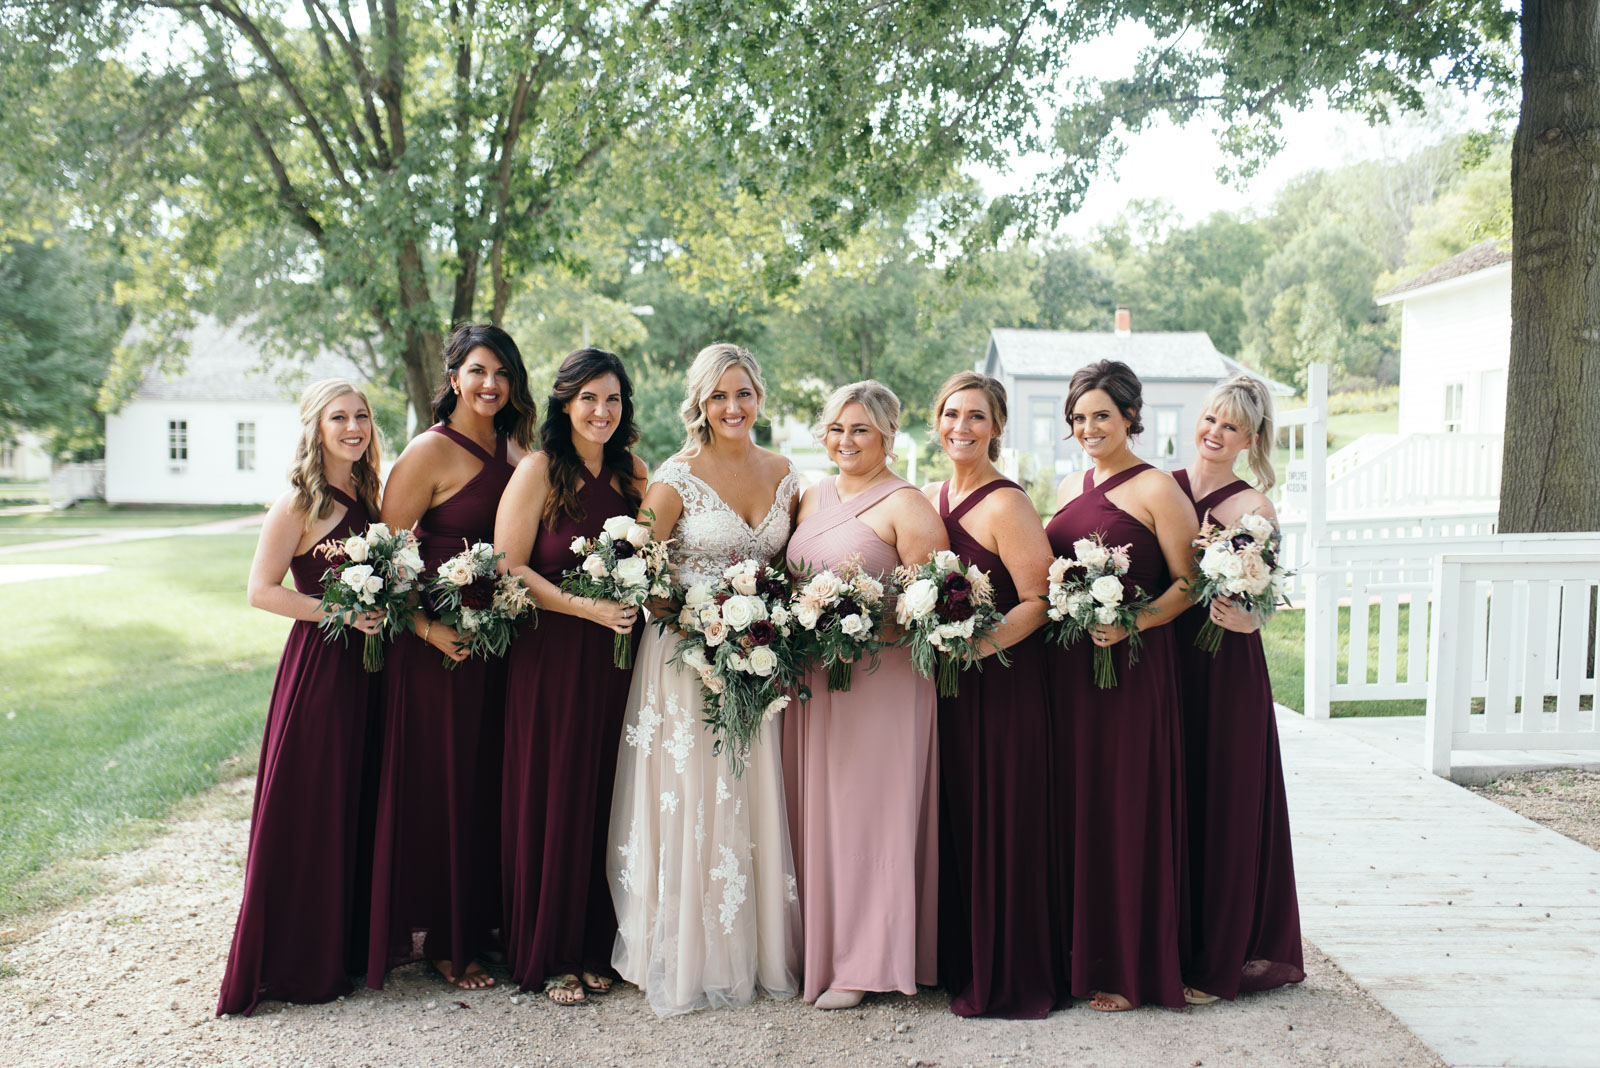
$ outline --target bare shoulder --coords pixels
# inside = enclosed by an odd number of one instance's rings
[[[648,466],[644,460],[636,454],[632,454],[633,468],[634,477],[639,481],[644,482],[648,480],[650,472]]]
[[[991,493],[982,503],[995,516],[1009,523],[1029,519],[1038,522],[1038,514],[1031,497],[1019,486],[1007,486]]]
[[[1277,525],[1278,519],[1275,509],[1271,501],[1264,493],[1257,489],[1253,488],[1240,492],[1236,497],[1241,506],[1241,513],[1255,512],[1267,518]]]
[[[306,515],[305,511],[296,504],[297,491],[289,490],[281,494],[270,506],[263,520],[263,528],[280,528],[286,524],[291,524],[297,528],[303,525]]]
[[[550,458],[543,450],[526,453],[515,465],[518,473],[528,473],[524,476],[548,477],[550,466]]]
[[[941,489],[944,484],[943,482],[931,482],[924,484],[921,488],[921,492],[926,499],[931,503],[936,503]]]
[[[1189,499],[1171,473],[1151,467],[1135,476],[1129,483],[1147,500],[1169,505],[1176,502],[1188,505]]]
[[[442,434],[423,431],[412,438],[404,447],[395,462],[395,466],[409,462],[435,462],[448,455],[447,449],[453,444]]]
[[[1083,472],[1070,472],[1062,478],[1057,487],[1056,494],[1056,504],[1058,509],[1078,497],[1082,493]]]
[[[937,522],[942,522],[929,490],[936,494],[938,484],[932,484],[919,490],[907,482],[905,485],[887,495],[885,502],[897,514],[908,518],[923,519],[930,516]]]
[[[796,473],[791,460],[787,457],[767,449],[757,447],[756,453],[761,470],[764,476],[773,481],[779,481],[791,474]]]

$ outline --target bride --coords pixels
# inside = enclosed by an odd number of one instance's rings
[[[765,725],[740,778],[732,775],[725,755],[714,756],[701,722],[700,686],[695,674],[668,663],[676,643],[675,631],[646,631],[636,658],[615,781],[607,854],[607,874],[619,926],[612,962],[620,976],[640,987],[659,1016],[750,1001],[758,988],[777,998],[797,993],[799,904],[785,813],[779,746],[783,725],[776,718]],[[773,559],[782,553],[789,535],[800,485],[787,460],[755,445],[750,435],[765,395],[761,370],[749,351],[723,342],[701,350],[690,369],[680,415],[687,429],[685,449],[659,467],[640,508],[653,513],[655,536],[672,538],[672,564],[683,584],[718,579],[727,565],[741,558]]]

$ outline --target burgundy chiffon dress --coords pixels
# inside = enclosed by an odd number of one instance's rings
[[[519,636],[508,653],[502,816],[502,881],[506,923],[504,937],[512,978],[525,989],[540,987],[547,976],[585,972],[612,976],[610,961],[617,925],[606,876],[606,840],[619,743],[632,671],[613,666],[613,631],[588,620],[546,613],[540,625]],[[552,528],[539,527],[530,562],[532,569],[559,586],[562,573],[579,562],[569,549],[574,537],[597,537],[606,518],[635,512],[606,476],[589,479],[577,492],[585,514],[580,521],[561,514]]]
[[[1192,644],[1207,615],[1207,606],[1195,605],[1174,623],[1181,673],[1184,716],[1191,921],[1190,946],[1184,972],[1190,986],[1227,999],[1304,980],[1301,937],[1286,798],[1272,693],[1260,633],[1224,632],[1216,657]],[[1249,485],[1240,479],[1195,502],[1197,518]],[[1174,477],[1193,500],[1187,472],[1177,471]]]
[[[420,957],[449,961],[457,978],[477,955],[494,947],[493,931],[499,927],[499,791],[503,741],[504,661],[472,658],[446,670],[441,652],[408,630],[389,648],[385,673],[385,725],[378,792],[367,985],[378,990],[389,967],[418,958],[413,935],[424,934]],[[484,462],[479,472],[458,492],[423,515],[417,526],[427,581],[440,563],[477,541],[491,542],[499,499],[514,469],[506,462],[507,439],[499,436],[493,457],[449,426],[435,425],[430,432],[441,433]]]
[[[1051,851],[1059,832],[1050,819],[1052,791],[1070,789],[1072,768],[1053,766],[1051,709],[1046,687],[1046,648],[1041,631],[1008,648],[1009,668],[988,657],[981,670],[964,672],[958,697],[938,699],[941,802],[939,971],[956,1015],[1039,1020],[1068,1002],[1070,915],[1063,906],[1071,893],[1061,850]],[[989,573],[998,610],[1009,612],[1019,601],[1016,585],[1000,557],[982,545],[961,523],[962,517],[993,492],[1006,489],[1024,492],[1015,483],[1000,478],[975,490],[952,510],[947,482],[940,490],[939,507],[953,551],[965,562]]]
[[[1173,627],[1169,624],[1145,630],[1137,664],[1128,665],[1126,640],[1112,647],[1119,685],[1103,691],[1094,685],[1091,642],[1087,637],[1048,656],[1053,718],[1067,730],[1056,742],[1071,759],[1070,790],[1056,795],[1071,854],[1071,994],[1079,998],[1098,992],[1121,994],[1133,1005],[1185,1006],[1179,949],[1186,925],[1181,717]],[[1092,470],[1085,472],[1082,494],[1059,510],[1045,529],[1055,554],[1071,557],[1073,541],[1101,532],[1107,546],[1130,545],[1131,567],[1123,582],[1130,595],[1136,585],[1153,599],[1167,590],[1172,580],[1155,533],[1107,499],[1105,494],[1150,467],[1140,463],[1095,485]]]
[[[363,846],[370,842],[370,828],[362,828],[364,782],[370,785],[367,764],[369,732],[375,728],[376,677],[363,670],[363,636],[356,632],[344,643],[328,640],[315,623],[297,620],[292,626],[275,676],[259,763],[242,900],[216,1013],[250,1014],[263,999],[309,1004],[330,1001],[351,991],[350,974],[360,974],[365,967],[367,864]],[[315,548],[365,530],[370,518],[363,504],[334,488],[333,497],[345,508],[344,518],[312,548],[289,562],[297,592],[320,598],[327,560],[314,554]]]

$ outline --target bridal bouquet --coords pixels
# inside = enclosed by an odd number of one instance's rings
[[[1200,582],[1188,585],[1187,593],[1196,603],[1208,605],[1215,598],[1226,598],[1261,616],[1270,615],[1284,600],[1283,589],[1288,573],[1281,567],[1278,551],[1280,536],[1274,524],[1265,517],[1252,512],[1242,516],[1226,529],[1208,518],[1193,544],[1199,551]],[[1223,632],[1208,616],[1195,638],[1195,645],[1215,656],[1220,648]]]
[[[884,585],[863,569],[858,562],[850,561],[836,571],[826,570],[804,575],[805,583],[795,595],[790,607],[793,620],[807,641],[804,660],[821,660],[828,670],[829,692],[848,692],[851,687],[854,661],[870,657],[869,671],[876,669],[879,650],[885,645],[878,634],[885,610]]]
[[[939,697],[958,696],[960,671],[967,662],[982,668],[980,645],[1004,619],[1004,614],[994,607],[992,586],[986,573],[962,562],[955,553],[942,549],[927,563],[914,567],[905,564],[896,569],[895,577],[901,589],[896,608],[896,620],[907,633],[901,643],[910,647],[913,668],[926,679],[936,676]],[[1010,664],[1003,651],[997,649],[994,655],[1004,667]]]
[[[497,575],[496,564],[505,554],[496,553],[492,544],[480,542],[471,545],[439,565],[436,576],[429,586],[436,618],[459,631],[467,653],[485,658],[503,656],[513,637],[517,621],[525,616],[535,617],[537,605],[521,579],[509,574]],[[454,669],[459,662],[447,655],[443,662],[446,669]]]
[[[685,588],[677,622],[683,633],[673,658],[698,673],[701,685],[705,724],[713,737],[713,755],[726,750],[734,776],[742,776],[744,764],[765,720],[785,708],[791,699],[783,691],[798,680],[803,671],[790,613],[791,585],[785,573],[766,564],[747,558],[725,569],[722,579],[714,584],[697,583]]]
[[[576,537],[571,543],[571,552],[582,560],[579,566],[564,572],[561,579],[561,589],[576,596],[639,606],[652,596],[665,597],[670,595],[671,589],[667,568],[670,541],[654,539],[651,526],[624,515],[607,518],[600,535],[594,538]],[[619,668],[631,668],[633,661],[632,633],[616,633],[613,640],[613,664]],[[647,511],[641,514],[653,524],[654,514]]]
[[[1120,625],[1127,635],[1129,665],[1137,663],[1141,635],[1137,627],[1137,614],[1149,609],[1150,601],[1137,585],[1128,599],[1123,578],[1130,566],[1128,546],[1106,547],[1102,535],[1098,533],[1075,541],[1073,558],[1058,557],[1050,564],[1047,617],[1051,622],[1048,632],[1063,647],[1077,642],[1096,626]],[[1097,645],[1094,650],[1094,682],[1103,689],[1118,685],[1111,648]],[[1069,575],[1076,568],[1080,574]]]
[[[410,529],[391,533],[386,524],[373,523],[364,533],[321,545],[314,551],[331,565],[321,578],[325,588],[318,607],[324,612],[317,625],[330,637],[337,636],[343,641],[358,616],[375,610],[385,613],[379,631],[364,636],[363,665],[368,672],[377,672],[383,665],[383,645],[406,627],[410,609],[410,598],[423,567],[416,537]]]

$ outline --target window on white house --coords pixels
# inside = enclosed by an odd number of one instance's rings
[[[187,426],[186,420],[168,420],[168,445],[169,461],[175,464],[187,463],[188,455]]]
[[[236,439],[237,470],[244,472],[255,470],[256,450],[256,424],[252,422],[237,422]]]
[[[1056,398],[1046,398],[1035,397],[1030,399],[1029,418],[1029,451],[1040,457],[1053,459],[1057,453],[1057,441],[1060,436],[1057,429],[1056,414],[1059,402]]]
[[[14,442],[7,441],[0,444],[0,469],[10,469],[16,466],[16,446]]]
[[[1444,411],[1443,424],[1445,432],[1461,432],[1463,423],[1464,403],[1464,385],[1460,383],[1450,383],[1445,386]]]
[[[1181,422],[1181,407],[1156,407],[1155,412],[1155,457],[1164,460],[1175,458],[1178,452],[1178,439]]]

